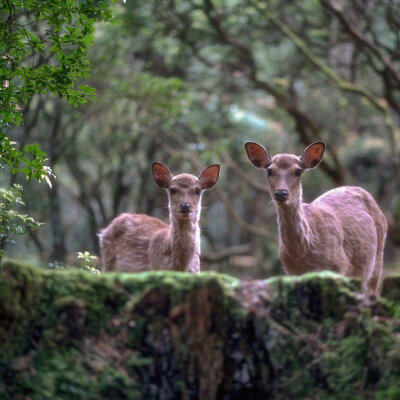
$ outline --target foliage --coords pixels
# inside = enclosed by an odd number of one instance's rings
[[[44,165],[46,153],[40,150],[38,144],[33,144],[24,146],[23,150],[17,150],[13,147],[16,143],[11,141],[5,134],[0,134],[0,159],[10,170],[13,173],[19,172],[25,174],[28,179],[36,178],[37,180],[45,179],[49,186],[52,186],[49,176],[53,176],[51,169],[47,166]],[[4,169],[4,165],[0,167]]]
[[[80,268],[87,271],[94,273],[100,273],[100,272],[97,268],[97,262],[98,258],[95,256],[90,254],[90,252],[86,251],[84,252],[77,252],[77,257],[79,261],[80,259]]]
[[[0,126],[1,135],[0,150],[2,164],[14,172],[24,173],[30,179],[35,178],[40,180],[51,172],[44,164],[44,153],[38,149],[37,145],[26,146],[19,151],[5,133],[10,126],[23,123],[23,112],[29,99],[35,94],[54,94],[65,98],[75,106],[94,98],[94,90],[89,86],[75,84],[80,78],[89,78],[89,62],[87,58],[87,48],[93,43],[94,25],[97,20],[113,21],[108,1],[96,1],[54,0],[50,1],[30,0],[4,0],[0,7],[0,56],[0,115],[1,119]]]
[[[399,263],[397,248],[400,244],[399,181],[398,132],[400,88],[399,68],[400,24],[398,1],[372,2],[365,8],[358,2],[329,0],[294,2],[187,0],[144,1],[130,0],[111,9],[121,23],[96,25],[96,40],[86,52],[92,68],[88,84],[96,90],[98,100],[75,108],[50,96],[34,95],[24,111],[25,125],[9,130],[14,141],[28,144],[34,138],[51,159],[51,167],[59,176],[50,193],[29,183],[31,207],[42,221],[50,221],[34,238],[37,252],[43,260],[65,260],[65,255],[81,247],[98,254],[97,232],[118,214],[128,211],[148,214],[166,219],[166,196],[155,187],[150,174],[151,161],[165,162],[174,173],[186,172],[197,174],[209,163],[221,163],[221,177],[215,189],[204,196],[204,212],[201,218],[203,267],[243,276],[262,277],[283,273],[278,257],[276,217],[266,186],[265,175],[251,167],[243,149],[243,141],[250,140],[261,142],[272,154],[287,152],[298,154],[312,141],[323,140],[328,144],[321,166],[303,176],[304,198],[307,203],[332,187],[345,184],[362,186],[372,193],[388,217],[390,225],[386,249],[386,265]]]
[[[36,221],[27,214],[23,214],[15,209],[19,206],[25,206],[21,198],[22,194],[22,186],[14,184],[14,186],[8,189],[0,188],[0,257],[3,256],[4,251],[4,247],[7,242],[11,242],[12,237],[24,234],[28,232],[28,230],[35,230],[42,224]]]

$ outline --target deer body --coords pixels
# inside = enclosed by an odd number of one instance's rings
[[[346,186],[331,190],[322,195],[309,204],[302,202],[301,176],[305,171],[318,165],[322,158],[325,146],[320,141],[307,148],[301,158],[290,154],[279,154],[271,158],[262,146],[249,142],[245,145],[250,161],[258,168],[267,169],[270,192],[275,201],[278,216],[279,238],[279,255],[286,272],[291,275],[299,275],[307,272],[327,269],[348,276],[361,278],[365,291],[377,293],[383,265],[383,252],[387,226],[386,218],[371,195],[362,188]]]
[[[192,272],[200,272],[200,233],[199,222],[202,191],[210,188],[218,181],[219,165],[214,165],[206,168],[198,178],[192,175],[184,174],[173,177],[167,168],[161,164],[153,163],[153,178],[158,185],[168,190],[170,218],[169,225],[158,219],[144,214],[122,214],[113,220],[100,234],[100,241],[102,264],[102,271],[112,271],[139,272],[149,270],[169,269]]]

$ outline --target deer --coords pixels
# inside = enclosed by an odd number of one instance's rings
[[[245,149],[252,166],[267,171],[268,189],[276,207],[279,236],[279,256],[287,275],[299,275],[312,271],[329,270],[350,277],[361,278],[363,292],[372,295],[378,295],[383,265],[383,253],[388,224],[385,216],[371,195],[361,187],[343,186],[327,191],[309,204],[303,203],[301,178],[305,172],[316,167],[320,164],[326,147],[324,142],[319,141],[308,146],[301,156],[290,154],[278,154],[272,157],[263,146],[254,142],[245,142]]]
[[[200,229],[199,225],[202,195],[204,191],[213,187],[218,182],[220,167],[217,163],[204,169],[198,177],[187,173],[173,176],[167,166],[155,161],[152,165],[152,175],[154,182],[168,192],[169,225],[157,218],[143,214],[124,213],[113,219],[107,227],[100,232],[101,267],[103,272],[113,271],[136,272],[151,270],[172,270],[195,273],[200,272]]]

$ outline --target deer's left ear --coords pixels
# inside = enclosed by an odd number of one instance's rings
[[[209,166],[203,170],[199,176],[200,184],[201,189],[204,190],[212,188],[217,182],[219,177],[220,168],[220,164],[216,164]]]
[[[305,150],[303,154],[300,158],[302,167],[305,169],[308,169],[316,167],[321,161],[326,147],[324,142],[315,142],[308,146]]]

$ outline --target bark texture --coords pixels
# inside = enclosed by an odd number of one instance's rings
[[[296,277],[280,277],[262,281],[241,281],[214,273],[189,274],[174,272],[150,272],[139,274],[111,274],[97,275],[79,271],[52,271],[6,262],[1,272],[0,283],[0,399],[14,399],[189,399],[395,399],[400,398],[398,379],[400,375],[400,277],[385,278],[381,299],[367,301],[360,293],[360,282],[329,273],[317,273]]]

